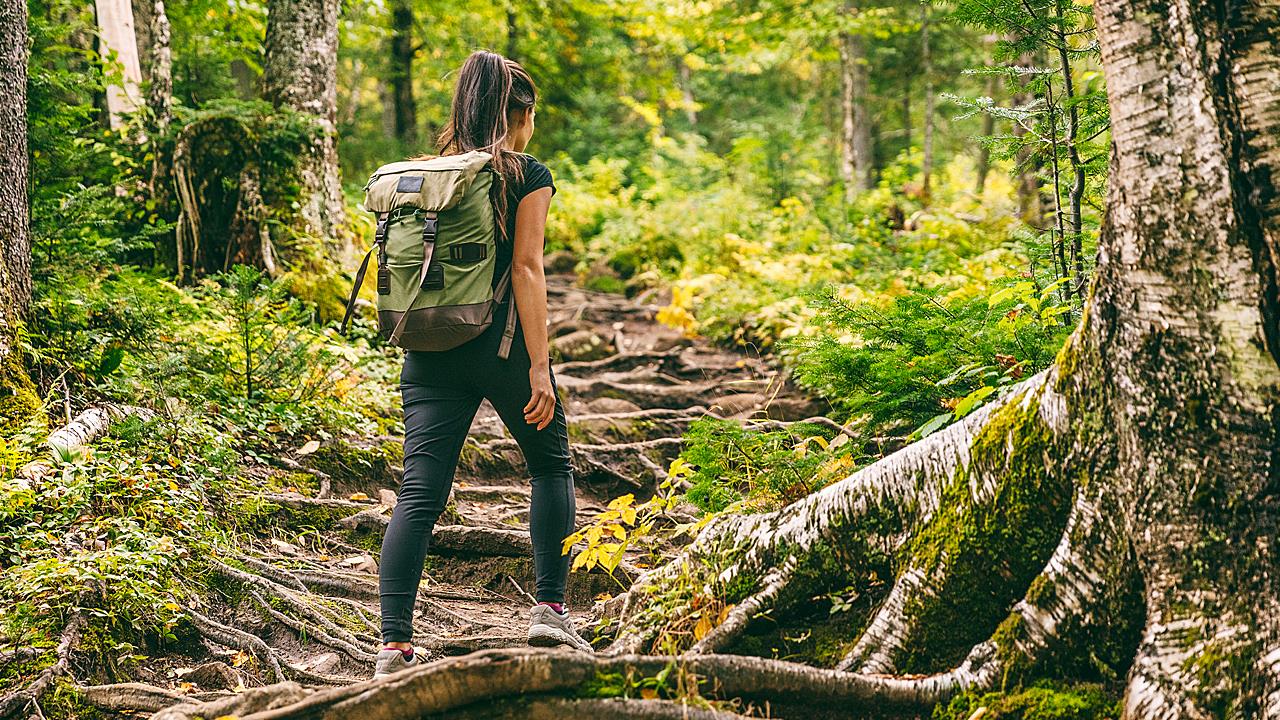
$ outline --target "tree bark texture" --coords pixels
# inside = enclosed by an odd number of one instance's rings
[[[302,216],[309,232],[323,240],[330,255],[338,259],[345,253],[348,244],[344,230],[345,213],[340,184],[336,142],[336,67],[337,61],[339,0],[272,0],[268,4],[268,17],[265,41],[266,53],[263,78],[264,97],[275,105],[311,115],[321,130],[308,156],[299,160],[303,199]]]
[[[869,68],[864,37],[855,33],[842,32],[839,36],[842,96],[842,151],[841,174],[846,190],[846,201],[851,201],[857,193],[871,188],[873,183],[873,148],[869,114],[866,103],[869,90]],[[845,13],[855,12],[855,8],[850,2],[845,5]]]
[[[27,44],[27,9],[25,0],[2,0],[0,16],[0,87],[6,88],[0,95],[0,251],[4,252],[0,266],[0,344],[0,359],[6,353],[13,322],[26,314],[31,300],[30,251],[30,223],[27,193],[29,172],[27,138],[26,98],[28,49]]]
[[[413,89],[414,27],[414,13],[412,3],[408,0],[394,0],[391,4],[392,35],[390,41],[390,71],[388,75],[394,100],[395,120],[395,136],[407,145],[417,142],[417,115]]]

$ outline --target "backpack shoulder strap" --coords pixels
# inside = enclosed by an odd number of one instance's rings
[[[383,258],[385,250],[386,230],[388,218],[388,213],[378,213],[374,245],[366,254],[356,274],[340,328],[340,334],[345,335],[354,312],[355,304],[366,274],[370,260],[375,250],[379,251],[379,293],[385,294],[390,291],[388,286],[384,293],[384,275],[385,265]],[[386,281],[389,285],[389,275]]]
[[[508,311],[504,330],[497,354],[499,358],[504,360],[508,358],[513,342],[516,325],[517,314],[514,294],[511,290],[511,267],[508,266],[495,290],[495,297],[500,303],[505,299],[508,305]]]

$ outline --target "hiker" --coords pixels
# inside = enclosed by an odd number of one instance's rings
[[[405,434],[404,473],[399,496],[383,540],[380,569],[381,625],[384,647],[377,655],[375,677],[382,677],[425,661],[412,647],[414,607],[432,529],[447,503],[459,455],[481,400],[489,400],[526,458],[532,484],[529,523],[534,556],[536,605],[531,609],[527,642],[537,646],[567,646],[591,653],[592,647],[572,628],[564,602],[569,560],[561,551],[563,539],[574,531],[575,501],[566,419],[550,366],[547,323],[547,294],[543,267],[544,227],[555,185],[547,167],[523,151],[535,129],[536,86],[522,65],[495,53],[477,50],[459,69],[450,118],[438,138],[439,165],[456,172],[461,186],[474,176],[491,183],[489,194],[497,236],[494,245],[493,291],[487,328],[474,337],[446,350],[406,350],[401,379]],[[439,258],[443,249],[451,250],[443,266],[422,262],[421,287],[426,291],[438,266],[440,279],[485,262],[486,252],[474,242],[444,248],[450,215],[428,213],[422,231]],[[415,331],[424,343],[435,342],[421,326],[430,319],[411,320],[412,302],[401,312],[379,310],[380,320],[392,324],[391,343],[413,348]],[[403,172],[405,178],[384,180],[391,198],[417,192],[434,177]],[[380,293],[391,299],[399,286],[379,275]],[[395,219],[382,212],[378,229],[384,242]],[[456,304],[456,315],[485,304]],[[414,294],[418,292],[417,268],[410,268]],[[388,175],[409,164],[392,164]],[[377,192],[376,173],[368,189]],[[518,322],[509,316],[514,301]],[[413,237],[419,261],[424,254]]]

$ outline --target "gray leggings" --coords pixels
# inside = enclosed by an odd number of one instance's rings
[[[539,602],[563,602],[569,559],[561,554],[562,540],[573,531],[575,504],[565,413],[558,397],[553,422],[541,431],[525,422],[522,411],[531,396],[529,356],[518,331],[507,361],[496,357],[503,319],[497,318],[484,334],[453,350],[441,352],[407,352],[401,376],[405,432],[404,474],[399,497],[383,540],[380,564],[381,623],[384,642],[409,642],[412,638],[412,621],[418,588],[432,530],[446,504],[460,452],[482,398],[489,400],[523,452],[533,482],[529,522],[534,554],[536,598]]]

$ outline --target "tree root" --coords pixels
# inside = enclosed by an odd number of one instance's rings
[[[895,666],[895,656],[914,627],[914,622],[908,619],[906,612],[908,603],[934,594],[933,587],[940,579],[941,571],[930,574],[920,568],[912,566],[900,573],[892,590],[853,647],[835,667],[840,670],[868,673],[892,673]]]
[[[282,663],[275,652],[262,639],[241,630],[221,624],[196,611],[188,609],[187,613],[194,627],[203,636],[222,645],[250,652],[270,670],[274,682],[280,683],[286,680]]]
[[[86,619],[83,613],[77,609],[72,615],[64,629],[57,647],[55,663],[41,672],[34,681],[24,688],[13,692],[0,698],[0,720],[7,720],[16,717],[28,707],[39,700],[56,679],[67,673],[71,654],[78,644],[86,624]]]
[[[599,657],[565,650],[510,649],[485,651],[439,661],[380,680],[316,692],[299,702],[273,710],[243,716],[242,720],[333,720],[356,717],[366,720],[389,720],[406,717],[453,717],[471,706],[491,708],[498,702],[521,707],[549,696],[572,695],[602,677],[643,679],[667,671],[688,693],[725,700],[758,699],[804,707],[832,709],[856,703],[864,707],[926,708],[949,698],[965,687],[990,684],[997,665],[989,642],[978,647],[960,668],[938,675],[910,679],[861,675],[754,657],[728,655]],[[186,713],[165,720],[187,720],[201,715],[201,707],[174,709]],[[655,713],[668,709],[655,704]]]
[[[692,655],[713,653],[722,648],[739,634],[758,615],[769,610],[792,578],[797,563],[795,557],[788,557],[783,563],[766,574],[761,580],[762,588],[737,605],[729,612],[724,621],[714,628],[692,646],[687,652]]]
[[[77,691],[81,694],[86,702],[100,709],[113,712],[145,712],[154,713],[180,704],[193,704],[191,698],[169,690],[145,683],[121,683],[115,684],[77,687]]]

